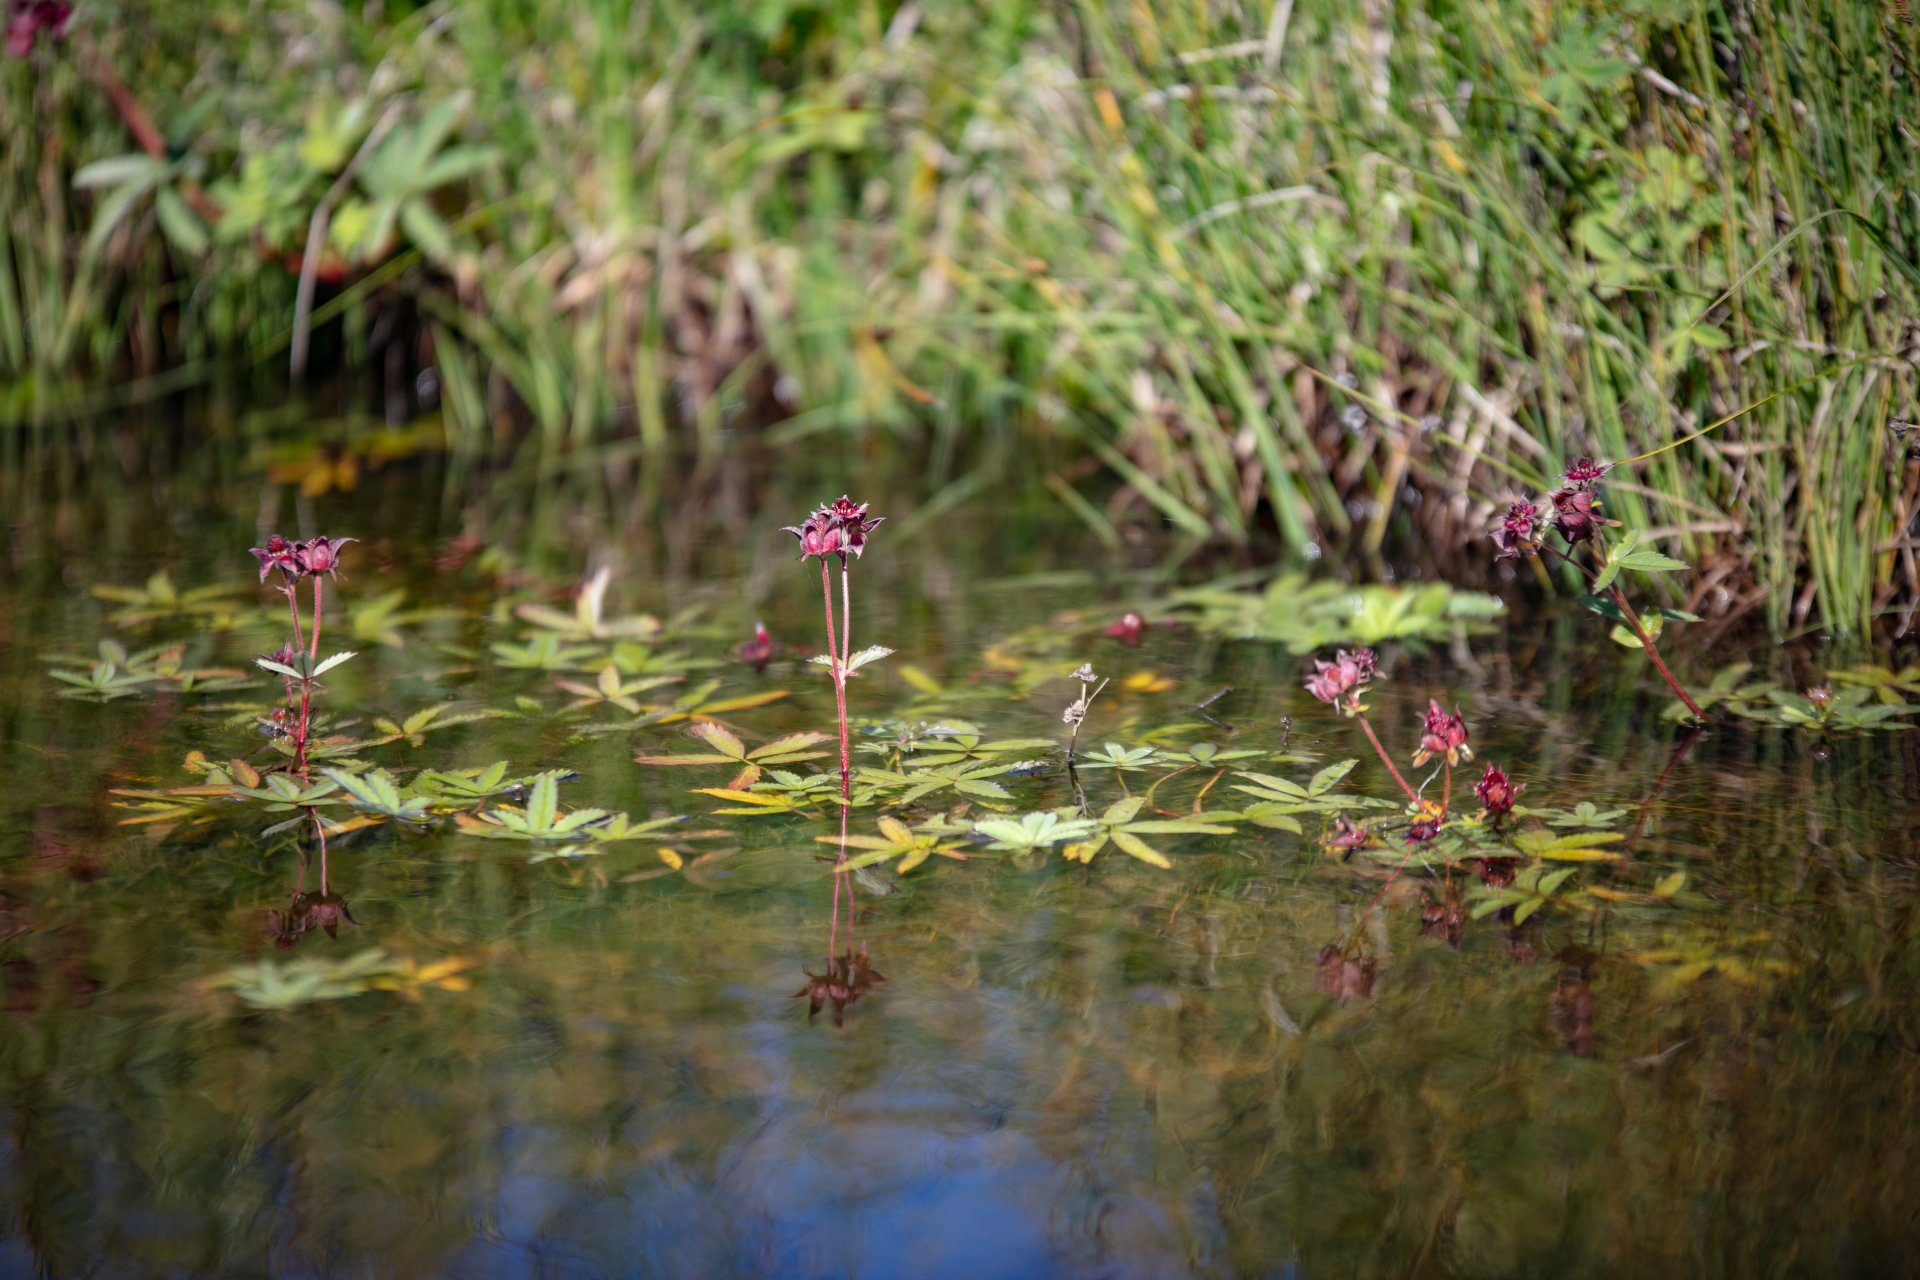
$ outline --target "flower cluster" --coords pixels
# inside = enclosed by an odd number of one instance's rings
[[[6,25],[5,46],[8,57],[24,58],[31,54],[41,34],[57,40],[64,37],[74,8],[70,0],[12,0]]]
[[[1511,814],[1518,794],[1524,789],[1524,785],[1515,785],[1503,771],[1493,764],[1489,763],[1482,778],[1473,788],[1489,818],[1497,820]]]
[[[1561,474],[1562,486],[1549,494],[1543,503],[1524,501],[1512,503],[1491,536],[1499,550],[1497,559],[1514,559],[1538,553],[1544,525],[1551,523],[1569,545],[1592,539],[1603,520],[1595,513],[1600,505],[1593,488],[1612,466],[1581,456]]]
[[[1451,713],[1444,710],[1437,701],[1431,699],[1418,749],[1411,762],[1417,767],[1423,766],[1434,757],[1444,756],[1450,767],[1472,758],[1472,752],[1468,744],[1468,729],[1457,710]]]
[[[1315,661],[1316,673],[1305,682],[1305,689],[1317,699],[1335,707],[1344,715],[1351,717],[1361,714],[1365,709],[1361,699],[1365,688],[1377,673],[1376,654],[1369,647],[1353,650],[1340,650],[1333,662]]]
[[[844,495],[841,499],[817,509],[799,526],[786,526],[782,531],[794,534],[801,544],[803,560],[811,556],[839,555],[844,568],[848,554],[859,557],[863,554],[867,539],[884,517],[867,518],[868,503],[857,503]]]
[[[259,561],[260,579],[263,583],[274,569],[280,570],[289,588],[305,575],[333,575],[338,568],[340,549],[357,538],[329,538],[322,536],[296,543],[276,534],[269,537],[263,547],[250,548],[250,553]]]

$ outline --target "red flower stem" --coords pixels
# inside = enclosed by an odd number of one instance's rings
[[[296,741],[296,768],[304,780],[308,777],[307,751],[310,725],[310,713],[313,679],[311,672],[312,665],[316,661],[322,626],[323,608],[322,581],[316,575],[313,579],[314,598],[308,669],[309,673],[303,677],[300,713]]]
[[[1405,794],[1410,802],[1417,802],[1417,796],[1393,763],[1381,744],[1365,715],[1361,714],[1355,717],[1359,722],[1382,762]]]
[[[823,600],[829,646],[830,664],[835,684],[836,700],[841,753],[841,773],[843,805],[850,799],[850,758],[845,698],[844,672],[838,651],[833,613],[830,568],[824,555],[820,559],[822,572]]]
[[[1705,721],[1704,712],[1678,681],[1663,660],[1653,639],[1629,604],[1618,585],[1611,588],[1612,596],[1641,642],[1645,652],[1659,673],[1696,719]]]
[[[316,662],[320,639],[322,619],[322,579],[316,575],[313,579],[313,610],[309,657]]]
[[[1704,712],[1679,682],[1665,663],[1658,650],[1655,642],[1628,601],[1619,585],[1615,583],[1609,586],[1608,591],[1626,621],[1642,644],[1643,649],[1660,675],[1697,720],[1705,721]],[[1597,574],[1564,553],[1556,552],[1564,560],[1580,569],[1590,583],[1598,583]],[[1596,539],[1591,545],[1596,558],[1601,554],[1600,544]]]
[[[1450,812],[1450,798],[1453,767],[1450,762],[1446,765],[1444,778],[1441,820],[1442,822]]]
[[[841,665],[844,670],[850,663],[851,655],[850,596],[850,581],[848,565],[843,556],[841,567],[842,618],[840,639],[841,647]]]

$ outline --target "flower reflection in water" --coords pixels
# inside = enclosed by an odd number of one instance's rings
[[[807,997],[809,1021],[824,1007],[831,1007],[833,1025],[844,1026],[846,1008],[862,999],[887,978],[873,968],[865,943],[856,945],[853,937],[857,910],[847,863],[848,806],[841,807],[840,844],[833,873],[833,897],[825,974],[816,974],[810,969],[805,971],[806,983],[794,998]],[[838,935],[842,893],[847,899],[848,940],[846,949],[841,951]]]
[[[343,896],[330,890],[325,831],[316,815],[315,824],[319,839],[320,866],[318,891],[305,891],[304,884],[308,863],[307,854],[302,849],[294,890],[285,911],[270,909],[267,914],[267,931],[277,950],[290,951],[304,936],[320,928],[331,938],[337,938],[341,924],[358,927]]]

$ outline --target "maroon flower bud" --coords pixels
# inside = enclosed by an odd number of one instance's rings
[[[340,547],[357,540],[353,538],[342,538],[330,539],[324,536],[317,536],[310,540],[295,544],[294,557],[299,566],[309,574],[325,574],[332,576],[338,568]]]
[[[5,42],[6,53],[13,58],[24,58],[31,54],[41,34],[57,40],[64,37],[73,7],[69,0],[13,0],[7,22]]]
[[[1410,823],[1406,833],[1406,841],[1411,846],[1421,846],[1431,841],[1437,836],[1439,829],[1439,821],[1433,818],[1424,816]]]
[[[777,648],[763,622],[756,622],[753,637],[739,646],[738,655],[758,673],[763,671],[777,652]]]
[[[1578,459],[1563,472],[1563,480],[1566,486],[1577,489],[1589,489],[1611,469],[1611,464],[1597,463],[1587,457],[1583,456]]]
[[[289,584],[296,582],[303,571],[296,555],[297,544],[292,543],[276,533],[267,539],[265,546],[249,549],[259,562],[259,576],[262,583],[274,569],[280,569]]]
[[[1474,790],[1490,818],[1499,819],[1510,814],[1518,794],[1524,789],[1524,785],[1514,785],[1503,771],[1493,764],[1489,763],[1481,780],[1475,784]]]
[[[1569,544],[1591,539],[1595,533],[1597,522],[1593,509],[1593,496],[1590,490],[1569,488],[1554,491],[1550,496],[1553,509],[1552,522],[1556,529]]]
[[[1141,615],[1134,611],[1126,611],[1120,619],[1105,629],[1104,634],[1117,639],[1123,644],[1129,647],[1138,647],[1142,641],[1145,623]]]
[[[1451,713],[1444,711],[1436,701],[1430,700],[1419,748],[1413,758],[1413,764],[1418,768],[1437,756],[1444,756],[1449,765],[1457,765],[1463,759],[1472,759],[1472,752],[1468,745],[1468,729],[1457,711]]]
[[[1500,525],[1491,536],[1500,550],[1497,559],[1515,559],[1538,552],[1541,512],[1532,502],[1516,502],[1511,505]]]
[[[801,544],[803,560],[812,556],[840,555],[844,567],[848,554],[858,557],[862,555],[869,535],[883,522],[884,517],[866,518],[867,505],[854,503],[844,495],[838,502],[814,510],[800,526],[786,526],[781,530],[794,534]]]

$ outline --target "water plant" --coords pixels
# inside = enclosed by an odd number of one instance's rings
[[[877,645],[853,653],[851,646],[850,558],[861,558],[869,537],[885,517],[868,517],[868,503],[854,503],[845,494],[838,501],[815,509],[800,525],[784,527],[782,531],[792,533],[801,544],[801,561],[815,556],[820,564],[828,653],[813,660],[829,667],[834,682],[840,746],[840,777],[843,799],[850,798],[851,770],[845,682],[858,668],[893,652]],[[833,595],[829,559],[837,555],[840,564],[841,624],[837,637],[834,622]]]
[[[265,727],[289,748],[292,770],[304,779],[308,774],[314,698],[320,676],[357,655],[349,650],[321,659],[319,654],[325,614],[324,583],[336,577],[342,548],[357,539],[319,537],[293,542],[275,533],[262,546],[249,549],[258,563],[260,583],[265,584],[273,573],[280,574],[274,588],[287,600],[292,627],[291,641],[272,653],[256,659],[257,666],[281,676],[286,700],[273,712]],[[304,633],[298,592],[302,581],[310,584],[310,608]]]
[[[1562,472],[1562,484],[1539,503],[1525,499],[1511,504],[1492,536],[1500,559],[1520,559],[1548,551],[1579,573],[1592,591],[1580,598],[1586,607],[1617,622],[1611,637],[1625,647],[1642,650],[1692,718],[1702,721],[1706,713],[1679,681],[1660,654],[1656,641],[1666,621],[1698,622],[1698,615],[1664,607],[1643,616],[1632,607],[1618,580],[1623,572],[1670,573],[1687,569],[1688,565],[1642,544],[1642,531],[1631,529],[1613,541],[1606,531],[1621,524],[1602,515],[1597,483],[1612,467],[1582,456]],[[1563,544],[1556,548],[1545,540],[1549,526]]]

